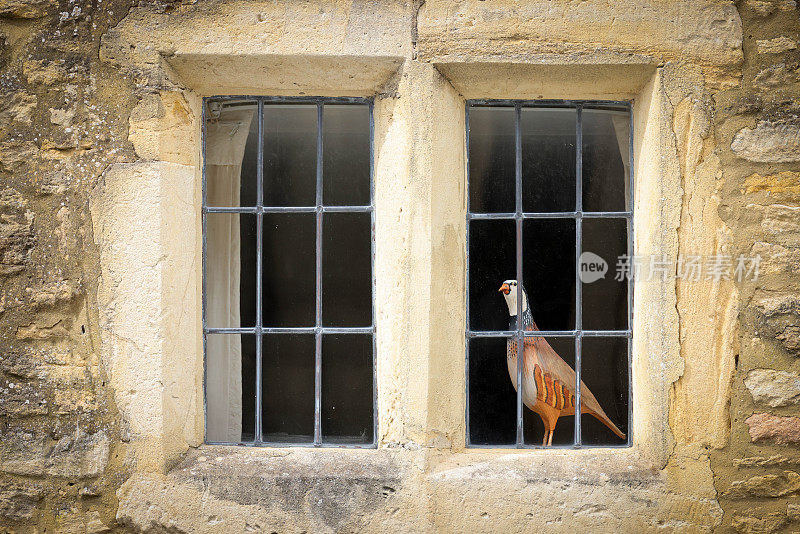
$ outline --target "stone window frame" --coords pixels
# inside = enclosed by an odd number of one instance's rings
[[[556,456],[560,472],[663,468],[674,442],[669,426],[669,389],[681,373],[675,283],[656,280],[635,284],[633,321],[634,445],[626,449],[551,450],[465,449],[465,338],[466,186],[464,100],[475,98],[522,99],[631,100],[633,104],[634,156],[634,254],[664,254],[676,260],[678,247],[675,231],[680,221],[680,174],[670,122],[671,112],[664,69],[649,64],[553,65],[482,63],[419,63],[395,57],[241,56],[265,80],[259,88],[251,76],[240,86],[221,65],[232,56],[208,56],[192,52],[161,57],[154,63],[160,85],[144,89],[130,119],[129,137],[141,160],[111,165],[93,194],[91,204],[94,232],[100,251],[101,274],[97,292],[102,354],[137,470],[163,470],[176,463],[190,447],[204,447],[203,438],[200,193],[202,96],[233,94],[340,96],[374,96],[375,280],[378,451],[347,451],[370,463],[392,449],[450,451],[438,464],[440,474],[463,465],[513,466],[524,473]],[[682,74],[672,70],[665,75],[674,84]]]

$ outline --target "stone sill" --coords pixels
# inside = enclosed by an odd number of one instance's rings
[[[337,448],[277,448],[203,445],[188,452],[181,463],[168,473],[136,473],[119,489],[118,521],[138,531],[213,532],[277,531],[286,532],[407,532],[480,531],[473,527],[489,517],[501,523],[499,530],[513,530],[513,524],[528,532],[547,529],[564,513],[578,520],[577,531],[607,531],[609,523],[618,525],[616,532],[640,532],[648,530],[649,519],[660,502],[666,510],[698,508],[698,522],[712,524],[715,503],[671,492],[664,471],[645,468],[637,449],[567,450],[451,450],[420,448],[341,449]],[[599,516],[579,515],[586,502],[600,503],[604,512]],[[539,507],[542,502],[557,502],[554,509]]]
[[[510,478],[582,481],[586,483],[600,483],[603,479],[632,478],[659,478],[658,470],[664,468],[636,447],[621,448],[567,449],[464,449],[457,451],[442,449],[419,449],[381,447],[377,449],[290,447],[284,448],[204,445],[189,451],[182,462],[171,471],[168,476],[186,480],[235,479],[240,481],[244,478],[265,480],[272,479],[385,479],[405,478],[411,470],[428,478],[446,480],[481,479],[490,482],[494,479],[505,482]]]

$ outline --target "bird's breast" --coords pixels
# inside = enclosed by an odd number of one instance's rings
[[[527,362],[523,361],[523,367],[522,380],[523,386],[522,390],[523,402],[529,406],[533,406],[537,399],[537,386],[528,367]],[[515,390],[518,390],[517,379],[517,343],[515,339],[510,339],[507,344],[507,365],[512,384]]]

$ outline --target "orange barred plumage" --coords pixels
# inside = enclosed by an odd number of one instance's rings
[[[543,373],[540,366],[537,363],[534,367],[534,378],[537,390],[537,399],[559,410],[563,409],[565,406],[574,407],[575,398],[565,384],[557,379],[554,379],[550,373]]]

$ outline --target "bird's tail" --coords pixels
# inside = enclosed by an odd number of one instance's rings
[[[606,414],[601,411],[599,413],[585,406],[584,406],[581,413],[587,413],[593,416],[601,422],[611,430],[615,434],[620,438],[624,440],[626,439],[626,435],[606,416]]]

